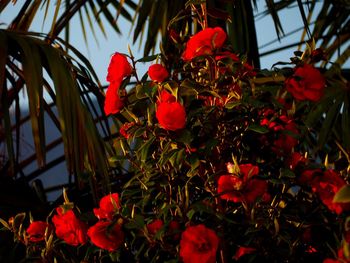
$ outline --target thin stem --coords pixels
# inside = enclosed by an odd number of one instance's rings
[[[208,26],[207,12],[206,3],[202,3],[201,6],[202,13],[203,23],[203,29],[207,28]]]

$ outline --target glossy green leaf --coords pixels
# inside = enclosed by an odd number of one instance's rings
[[[270,131],[269,130],[267,127],[258,125],[257,124],[253,124],[249,126],[248,129],[249,130],[251,130],[261,134],[264,134]]]
[[[350,202],[350,185],[346,184],[336,193],[333,199],[333,202],[342,203],[346,203]]]

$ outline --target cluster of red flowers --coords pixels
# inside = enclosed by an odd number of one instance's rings
[[[100,220],[94,225],[88,228],[88,224],[80,219],[75,213],[73,209],[65,211],[61,206],[56,209],[57,214],[52,217],[52,221],[55,231],[57,237],[72,246],[85,245],[89,237],[91,242],[98,247],[109,251],[113,251],[119,248],[124,240],[124,235],[119,224],[112,221],[114,215],[120,207],[118,194],[114,193],[103,197],[100,201],[100,207],[94,209],[94,214]],[[40,242],[52,234],[52,225],[46,222],[40,221],[33,221],[28,228],[27,232],[30,242]]]
[[[201,86],[188,98],[181,94],[180,88],[187,89],[178,84],[177,70],[172,72],[161,63],[152,64],[148,70],[149,82],[137,84],[144,89],[151,88],[142,104],[147,106],[147,116],[136,116],[140,112],[132,113],[132,102],[127,104],[123,97],[122,82],[135,72],[126,55],[116,53],[112,56],[108,71],[107,79],[110,83],[106,95],[104,111],[106,115],[117,114],[128,104],[128,113],[134,120],[121,125],[119,139],[128,142],[132,153],[131,141],[136,138],[142,140],[154,136],[161,147],[150,153],[157,166],[161,167],[155,177],[164,172],[171,173],[171,169],[176,170],[177,157],[165,165],[159,163],[156,157],[167,158],[162,152],[169,145],[170,152],[168,160],[179,152],[192,160],[182,162],[183,166],[191,167],[205,183],[204,187],[196,185],[193,200],[210,188],[211,200],[215,200],[215,212],[223,212],[229,221],[233,215],[231,207],[238,211],[242,206],[248,216],[249,212],[263,207],[269,207],[265,215],[275,216],[273,223],[277,230],[279,217],[271,214],[279,212],[278,195],[271,196],[278,188],[272,179],[284,183],[272,177],[274,172],[279,173],[282,178],[286,169],[291,179],[290,187],[305,190],[309,196],[317,197],[317,205],[321,204],[336,216],[350,209],[350,203],[338,203],[333,201],[334,197],[346,183],[342,176],[334,170],[321,167],[297,151],[303,149],[300,145],[304,135],[300,119],[295,114],[295,101],[304,101],[317,102],[323,97],[326,82],[320,71],[310,64],[299,61],[291,76],[286,79],[279,98],[262,103],[256,108],[250,105],[244,109],[244,95],[255,92],[250,90],[246,91],[241,82],[255,77],[257,73],[252,66],[224,47],[227,36],[223,29],[217,27],[204,29],[190,38],[181,54],[184,79],[189,76],[191,84]],[[127,225],[129,219],[121,204],[118,193],[113,193],[101,198],[98,208],[92,209],[95,216],[94,225],[90,226],[79,218],[74,209],[65,210],[63,206],[56,209],[56,213],[52,218],[53,225],[43,221],[33,221],[27,230],[28,240],[32,242],[41,242],[54,233],[60,239],[73,246],[83,245],[89,242],[99,248],[111,252],[118,250],[124,243],[126,248],[133,234],[133,242],[140,237],[149,242],[151,247],[156,247],[158,240],[165,248],[165,240],[171,239],[183,263],[215,263],[219,249],[224,247],[225,231],[205,220],[205,214],[194,218],[189,203],[184,210],[180,205],[171,211],[171,220],[167,222],[162,220],[170,216],[164,212],[154,215],[158,208],[146,209],[149,216],[130,236],[126,230],[134,226]],[[213,128],[213,136],[219,137],[223,144],[237,142],[239,162],[233,157],[233,163],[227,161],[228,155],[237,156],[234,148],[230,153],[223,152],[229,148],[221,147],[219,140],[214,142],[212,148],[202,146],[211,139],[202,126],[207,122],[211,125],[213,120],[219,124]],[[253,125],[260,127],[260,133],[251,141],[259,143],[263,149],[253,148],[258,152],[266,149],[273,157],[262,157],[258,154],[245,154],[244,150],[251,151],[250,142],[243,141]],[[237,241],[235,253],[231,252],[231,258],[237,261],[247,254],[258,254],[257,244],[252,241],[243,242]],[[178,190],[177,200],[183,199],[181,185],[185,180],[175,177],[179,174],[173,173],[167,187]],[[226,160],[210,161],[206,151],[220,151]],[[339,260],[325,259],[324,263],[349,261],[340,248],[338,255]],[[187,133],[195,133],[193,138],[176,141],[178,134],[186,138]],[[191,194],[186,188],[186,201],[179,201],[192,203]],[[173,205],[174,193],[167,193],[169,197],[169,207]],[[317,249],[310,245],[304,250],[308,253],[313,253]],[[260,222],[258,218],[254,223],[255,231],[259,231]],[[214,207],[211,201],[198,200],[210,207]],[[246,116],[231,121],[244,110]],[[193,108],[199,104],[202,108],[197,112],[193,113]],[[196,180],[191,177],[186,183],[186,187]],[[250,219],[260,214],[255,211],[249,215]],[[311,234],[306,231],[301,239],[307,240],[306,236]],[[284,101],[285,96],[290,99],[291,103]],[[170,185],[178,180],[180,185]],[[138,129],[138,136],[131,136]],[[142,124],[148,125],[147,129],[143,129]],[[130,218],[134,219],[134,208]],[[137,179],[141,182],[142,173]],[[146,142],[141,147],[147,148]],[[125,211],[129,209],[127,202]],[[152,166],[145,166],[148,170]]]
[[[90,227],[84,222],[77,217],[72,209],[64,212],[61,207],[56,209],[57,214],[53,216],[52,221],[55,228],[56,236],[72,246],[84,245],[90,239],[91,243],[102,249],[112,252],[118,249],[124,241],[124,234],[121,225],[113,220],[120,207],[119,196],[117,192],[103,197],[100,201],[100,207],[93,210],[94,214],[99,220],[97,223]],[[213,263],[216,261],[216,254],[219,243],[219,239],[215,232],[202,224],[194,226],[189,226],[181,233],[180,250],[180,255],[184,263],[194,262]],[[46,222],[38,221],[33,221],[28,228],[27,232],[30,242],[40,242],[52,234],[52,226]],[[157,219],[147,225],[148,234],[154,236],[165,225],[161,219]],[[180,226],[176,220],[169,223],[169,232],[176,241],[179,238]]]

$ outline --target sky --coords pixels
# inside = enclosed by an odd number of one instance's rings
[[[107,36],[105,37],[96,25],[96,36],[99,43],[96,42],[91,32],[87,30],[88,46],[84,40],[80,24],[79,16],[77,15],[72,19],[71,28],[70,42],[82,52],[89,60],[93,66],[102,84],[107,84],[105,80],[108,65],[110,57],[114,52],[128,53],[128,45],[130,45],[132,52],[136,58],[141,58],[144,53],[140,50],[138,41],[133,46],[132,39],[132,30],[130,22],[126,21],[121,15],[117,21],[122,31],[121,35],[116,34],[112,29],[108,22],[102,20],[106,30]],[[259,47],[277,38],[272,20],[270,16],[258,16],[259,19],[256,19],[256,25]],[[280,11],[279,14],[284,32],[290,32],[302,26],[302,20],[298,11],[298,6]],[[44,12],[44,8],[41,10],[40,15],[36,17],[31,27],[31,31],[48,32],[50,27],[55,6],[51,5],[45,22],[43,25]],[[262,68],[269,68],[277,61],[288,61],[293,54],[294,48],[261,58],[261,64]],[[20,6],[19,4],[14,5],[10,4],[0,15],[0,23],[9,24],[17,12]],[[287,37],[283,38],[281,42],[276,42],[260,50],[260,53],[300,40],[300,31]],[[259,14],[265,10],[265,1],[259,0],[258,7],[254,14]],[[141,77],[147,69],[148,65],[138,65]],[[24,0],[18,0],[17,3],[20,3]],[[86,20],[86,28],[88,24]]]
[[[107,69],[111,55],[116,52],[124,53],[128,53],[128,45],[129,45],[136,59],[141,58],[143,54],[138,42],[133,45],[132,40],[132,30],[130,22],[126,21],[122,16],[117,20],[123,34],[119,35],[114,32],[108,22],[102,20],[106,30],[107,36],[105,37],[100,30],[96,29],[96,36],[98,43],[95,40],[91,32],[87,32],[88,45],[85,43],[80,25],[79,16],[76,15],[72,20],[70,42],[75,47],[88,58],[96,72],[102,84],[107,85],[106,79]],[[261,46],[277,38],[272,19],[270,16],[260,16],[256,21],[256,26],[258,41],[258,45]],[[290,32],[302,26],[302,20],[297,6],[284,10],[279,13],[284,32]],[[261,58],[261,67],[269,69],[272,65],[278,61],[283,61],[288,62],[296,48],[291,48],[284,51]],[[46,22],[43,24],[44,10],[41,10],[40,14],[34,21],[30,30],[38,32],[47,32],[50,30],[51,20],[53,16],[54,7],[53,4],[50,8]],[[10,4],[0,15],[0,20],[1,28],[5,28],[12,20],[18,12],[20,5],[25,0],[18,0],[16,5]],[[259,50],[260,53],[295,42],[300,41],[300,31],[287,37],[281,39],[281,43],[277,41],[270,45]],[[57,184],[57,174],[64,173],[65,169],[65,164],[60,164],[54,171],[44,174],[41,178],[46,186],[52,186]],[[137,68],[139,76],[142,76],[147,70],[149,63],[147,64],[138,64]],[[265,10],[264,5],[265,1],[258,1],[258,8],[254,13],[258,14]],[[54,152],[50,153],[48,160],[56,158],[62,150],[62,146]],[[60,135],[55,132],[51,134],[53,138]],[[53,199],[60,193],[57,193],[48,198]],[[28,146],[30,151],[33,148]],[[350,64],[348,60],[347,68]]]

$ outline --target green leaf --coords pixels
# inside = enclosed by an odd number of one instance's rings
[[[333,202],[342,203],[346,203],[350,202],[350,185],[346,184],[348,185],[344,185],[335,195],[333,199]]]
[[[192,209],[188,211],[187,214],[186,214],[189,220],[190,221],[195,213],[195,210]]]
[[[153,136],[143,144],[142,145],[138,151],[140,155],[140,158],[141,162],[145,162],[149,156],[148,154],[150,146],[152,145],[156,138]]]
[[[239,101],[233,101],[235,102],[230,102],[225,105],[225,108],[230,109],[232,109],[240,105],[242,103]]]
[[[342,103],[339,101],[339,97],[335,97],[337,98],[334,98],[334,103],[331,107],[327,113],[318,137],[318,143],[319,147],[323,147],[329,138],[329,135],[334,126],[334,124],[339,114]]]
[[[14,229],[18,230],[19,229],[20,229],[26,216],[26,213],[20,213],[18,214],[14,217],[13,224]]]
[[[0,222],[6,229],[11,230],[11,228],[8,223],[4,220],[0,218]]]
[[[40,52],[38,45],[34,43],[32,39],[19,36],[12,34],[11,36],[20,46],[22,50],[22,54],[21,54],[23,69],[24,77],[27,89],[29,105],[29,109],[34,143],[39,167],[42,167],[45,163],[45,133],[44,118],[43,95],[43,89],[42,64]]]
[[[248,128],[248,130],[251,130],[261,134],[264,134],[270,131],[269,130],[267,127],[261,126],[257,124],[251,124]]]
[[[174,169],[178,170],[176,169],[181,169],[183,160],[184,159],[184,155],[185,149],[180,149],[182,150],[177,151],[171,156],[169,160],[171,164],[174,168]]]
[[[152,55],[144,57],[140,59],[136,60],[136,62],[149,62],[154,60],[158,58],[157,57],[160,55],[158,54],[154,54],[156,55]]]
[[[112,262],[118,262],[120,259],[120,252],[118,249],[117,251],[111,252],[110,251],[109,256]]]
[[[280,173],[281,175],[281,177],[291,178],[295,178],[296,176],[293,171],[292,171],[289,169],[281,169]]]
[[[190,144],[191,143],[193,139],[192,135],[190,131],[186,129],[183,129],[179,135],[178,136],[177,141],[180,142],[187,144]]]

